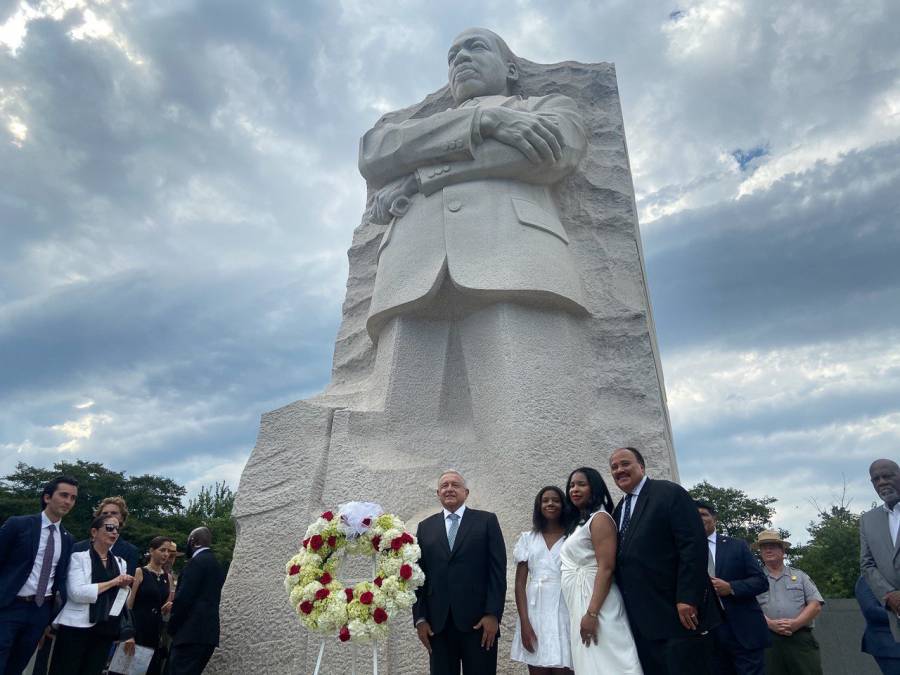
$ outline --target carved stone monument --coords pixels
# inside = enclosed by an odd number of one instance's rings
[[[222,602],[222,639],[211,669],[218,673],[311,673],[320,639],[307,633],[289,607],[283,585],[284,563],[298,549],[306,524],[323,509],[351,500],[374,501],[405,519],[410,527],[440,509],[435,494],[437,476],[448,467],[464,473],[471,491],[467,505],[497,513],[509,550],[530,521],[533,497],[544,484],[562,485],[571,469],[587,464],[607,475],[607,457],[615,447],[639,446],[654,477],[678,479],[647,285],[614,67],[610,64],[536,64],[514,56],[499,39],[504,58],[498,71],[479,53],[492,34],[470,29],[457,38],[448,54],[449,84],[413,106],[386,115],[361,139],[359,164],[369,189],[369,207],[353,237],[343,319],[336,342],[331,383],[322,394],[263,415],[256,446],[243,472],[235,505],[238,539]],[[379,673],[427,673],[427,659],[407,616],[397,618],[390,641],[379,648]],[[497,672],[519,672],[507,660],[515,617],[511,565]],[[347,673],[355,648],[329,641],[322,673]],[[371,650],[359,649],[359,672],[370,672]]]

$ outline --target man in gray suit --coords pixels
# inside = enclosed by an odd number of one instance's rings
[[[862,515],[860,522],[861,560],[861,571],[878,601],[887,609],[892,633],[896,641],[900,641],[900,563],[898,558],[900,539],[897,534],[900,529],[900,468],[894,460],[880,459],[872,463],[869,470],[872,485],[884,503]]]
[[[581,281],[569,248],[569,236],[560,219],[550,188],[576,169],[588,146],[582,120],[574,100],[562,95],[523,97],[519,92],[519,62],[499,35],[484,29],[467,29],[454,40],[448,52],[448,78],[453,107],[400,122],[380,122],[360,142],[359,169],[376,192],[369,214],[372,222],[388,223],[378,248],[377,270],[366,328],[378,346],[374,373],[384,381],[386,409],[446,412],[459,391],[473,398],[459,405],[485,427],[531,423],[535,415],[514,400],[572,401],[572,396],[554,390],[576,380],[581,371],[572,358],[583,351],[577,346],[579,318],[587,314]],[[537,405],[545,416],[553,412]]]

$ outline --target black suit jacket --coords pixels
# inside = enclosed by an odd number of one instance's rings
[[[718,578],[728,582],[731,586],[733,594],[719,597],[724,607],[725,620],[731,629],[737,642],[745,649],[751,650],[767,648],[771,643],[771,635],[756,596],[768,590],[768,581],[759,564],[745,541],[718,534],[716,538],[715,573]]]
[[[219,642],[219,611],[221,596],[221,590],[225,580],[224,571],[211,550],[207,549],[194,555],[185,567],[178,581],[168,627],[174,645],[187,644],[201,644],[217,646]]]
[[[413,607],[413,620],[426,619],[435,633],[443,630],[451,610],[454,626],[461,632],[472,631],[474,625],[486,614],[494,615],[499,621],[502,617],[506,592],[506,549],[496,514],[467,507],[459,526],[453,551],[449,549],[443,512],[428,517],[418,525],[417,536],[422,553],[419,564],[425,574],[425,583],[416,592],[417,600]]]
[[[0,530],[0,607],[6,607],[14,601],[17,594],[28,578],[34,565],[40,541],[42,519],[40,513],[33,515],[9,517]],[[58,523],[61,545],[61,554],[55,571],[53,591],[60,593],[61,607],[67,600],[66,583],[69,561],[73,545],[73,539],[60,522]]]
[[[617,551],[616,577],[631,625],[646,640],[663,640],[697,635],[699,631],[688,631],[680,624],[675,603],[682,602],[698,607],[701,633],[721,623],[720,610],[707,573],[708,547],[705,532],[694,501],[682,487],[669,481],[647,479],[638,498],[628,527]],[[618,525],[623,501],[619,501],[613,515]]]

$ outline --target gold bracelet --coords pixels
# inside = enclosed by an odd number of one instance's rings
[[[589,616],[593,618],[598,618],[599,614],[598,612],[593,612],[587,609],[586,614]]]

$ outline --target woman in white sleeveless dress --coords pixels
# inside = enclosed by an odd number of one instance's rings
[[[530,675],[572,675],[571,664],[568,611],[562,596],[560,581],[560,555],[565,533],[564,514],[565,498],[562,490],[555,486],[546,486],[539,491],[534,502],[532,530],[521,534],[513,552],[516,563],[515,592],[518,619],[511,649],[511,659],[527,664]]]
[[[642,670],[620,592],[613,579],[617,542],[617,527],[610,514],[613,510],[612,499],[601,476],[594,468],[582,467],[572,472],[567,483],[567,502],[577,515],[561,551],[562,589],[569,612],[572,660],[576,675],[642,675]]]

